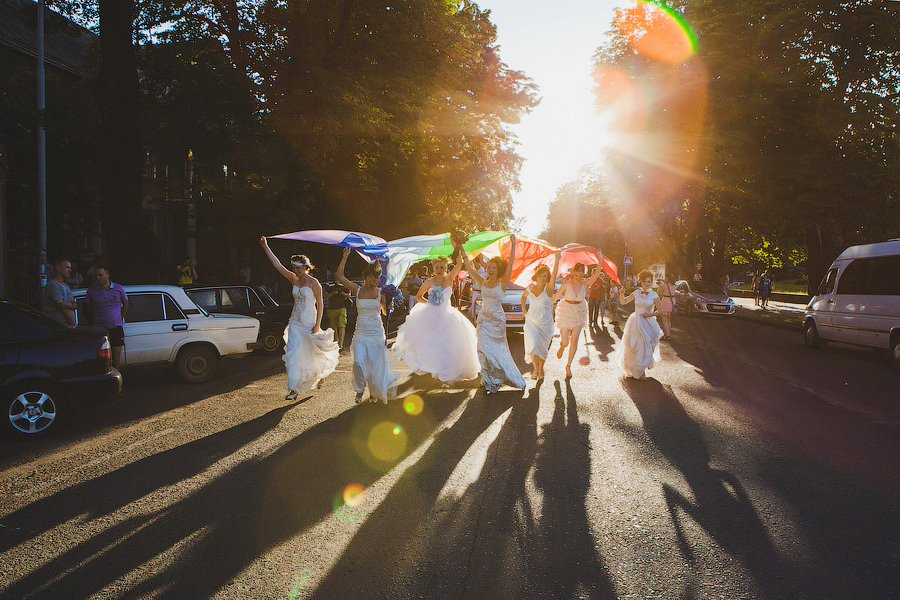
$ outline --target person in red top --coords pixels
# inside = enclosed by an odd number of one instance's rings
[[[589,309],[589,317],[588,321],[590,326],[594,327],[598,327],[597,319],[599,314],[600,320],[599,326],[604,326],[605,308],[606,284],[603,276],[600,276],[589,289],[589,297],[588,301]]]

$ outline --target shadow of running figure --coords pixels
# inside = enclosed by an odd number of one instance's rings
[[[530,568],[538,575],[535,579],[543,589],[535,598],[573,598],[614,599],[616,595],[608,570],[597,550],[597,545],[592,535],[586,507],[586,498],[590,485],[591,467],[589,437],[590,426],[579,421],[576,402],[570,383],[565,380],[565,397],[559,381],[554,382],[556,390],[552,420],[542,429],[534,476],[535,483],[544,495],[537,535],[538,546],[532,554],[534,561]]]
[[[654,380],[640,382],[624,380],[625,388],[642,417],[645,431],[658,449],[683,476],[690,489],[686,494],[665,482],[661,487],[673,524],[680,551],[696,574],[707,568],[708,558],[701,556],[689,539],[697,536],[690,531],[698,524],[728,554],[740,558],[757,583],[762,598],[782,598],[795,596],[776,550],[761,520],[739,480],[732,473],[710,467],[711,458],[700,425],[689,417],[681,404],[669,388]]]

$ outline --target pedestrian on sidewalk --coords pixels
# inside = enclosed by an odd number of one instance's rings
[[[768,270],[763,273],[759,286],[759,290],[760,300],[762,308],[767,308],[769,298],[774,288],[774,284],[768,271]]]
[[[84,309],[89,321],[94,325],[106,328],[108,332],[109,341],[112,351],[112,366],[119,369],[122,349],[125,344],[123,319],[129,306],[126,292],[122,286],[111,281],[108,269],[101,265],[95,265],[93,271],[94,284],[86,290]]]

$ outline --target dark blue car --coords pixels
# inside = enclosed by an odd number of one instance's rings
[[[67,327],[26,305],[0,298],[0,409],[2,413],[2,427],[10,434],[32,439],[48,434],[58,428],[78,407],[109,400],[121,391],[122,381],[120,373],[111,366],[111,352],[106,330],[99,327]]]

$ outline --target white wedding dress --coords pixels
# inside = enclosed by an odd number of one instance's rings
[[[395,357],[406,362],[412,372],[420,375],[429,374],[447,384],[475,378],[479,372],[475,330],[470,321],[451,305],[450,297],[453,289],[434,286],[428,290],[428,301],[416,304],[411,310],[404,323],[399,327],[393,349]]]
[[[533,355],[546,360],[554,331],[553,310],[552,297],[543,292],[539,295],[534,295],[530,287],[527,297],[528,307],[523,331],[525,358],[526,363],[531,363],[531,356]]]
[[[639,289],[634,298],[635,309],[626,322],[618,351],[618,362],[625,371],[626,376],[641,379],[645,374],[645,370],[653,367],[661,359],[659,341],[663,334],[656,317],[643,318],[643,314],[654,312],[654,300],[659,297],[653,290],[643,294]]]
[[[385,334],[381,316],[381,297],[375,299],[357,298],[356,303],[358,314],[352,345],[353,358],[352,379],[354,391],[361,394],[367,385],[371,398],[387,402],[397,396],[398,374],[391,366],[391,360],[385,342]]]
[[[488,393],[494,393],[504,384],[521,389],[526,387],[524,378],[513,360],[508,346],[505,315],[502,304],[504,293],[501,284],[490,288],[483,285],[481,292],[483,304],[477,319],[477,348],[481,371],[482,383]]]
[[[317,314],[313,290],[308,287],[293,286],[292,292],[294,304],[289,323],[285,330],[284,337],[286,343],[283,360],[286,365],[289,389],[295,392],[302,393],[310,390],[336,369],[339,358],[339,346],[334,340],[334,331],[329,329],[312,334]]]

